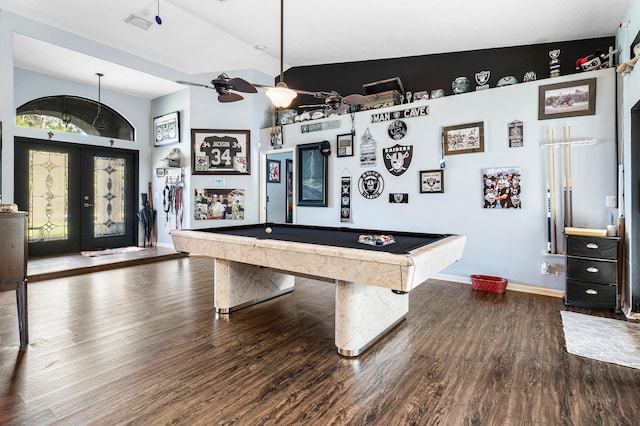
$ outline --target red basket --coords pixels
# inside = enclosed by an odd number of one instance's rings
[[[471,275],[472,287],[475,290],[486,291],[498,293],[504,293],[508,284],[508,280],[505,278],[493,276],[481,275]]]

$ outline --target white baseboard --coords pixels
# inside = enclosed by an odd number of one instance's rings
[[[545,288],[509,282],[507,286],[507,290],[522,292],[554,297],[561,298],[564,296],[564,291]],[[441,274],[437,274],[432,278],[442,280],[456,282],[460,283],[471,284],[471,279],[468,277],[463,277]]]

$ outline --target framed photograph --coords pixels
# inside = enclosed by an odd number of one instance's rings
[[[179,114],[177,111],[168,114],[153,118],[154,133],[155,137],[154,146],[160,146],[175,143],[180,141]]]
[[[447,155],[484,152],[484,126],[483,122],[472,123],[446,127],[443,128],[444,138],[444,154]]]
[[[196,188],[194,192],[194,220],[244,220],[245,204],[245,189],[204,188]]]
[[[353,144],[353,136],[352,132],[347,134],[337,135],[337,157],[348,157],[354,155]]]
[[[328,177],[328,156],[322,156],[322,142],[298,145],[297,150],[298,179],[297,186],[298,193],[297,206],[327,207]]]
[[[166,175],[166,169],[164,168],[156,168],[156,175],[158,178],[165,177]]]
[[[204,174],[250,175],[250,130],[224,130],[192,129],[191,133],[192,145],[192,175]]]
[[[282,126],[274,126],[270,128],[270,136],[271,146],[276,147],[280,147],[283,145],[283,141]]]
[[[279,160],[275,160],[267,159],[267,183],[280,183],[281,181],[280,175],[281,171],[281,163]]]
[[[596,85],[596,78],[580,80],[547,85],[541,85],[539,88],[539,120],[589,115],[595,115]]]
[[[420,181],[420,193],[444,193],[444,175],[442,169],[435,169],[437,170],[419,171]]]

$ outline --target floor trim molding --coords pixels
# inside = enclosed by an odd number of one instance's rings
[[[564,291],[528,285],[516,283],[510,281],[507,286],[507,290],[529,293],[560,298],[564,297]],[[468,277],[464,277],[442,274],[437,274],[432,278],[448,281],[456,282],[460,283],[471,284],[471,279]]]

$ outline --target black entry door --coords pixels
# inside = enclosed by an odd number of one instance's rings
[[[97,147],[16,137],[15,147],[15,199],[20,209],[28,211],[29,257],[36,257],[79,252],[85,250],[113,248],[137,244],[136,196],[138,189],[138,155],[136,151]]]

